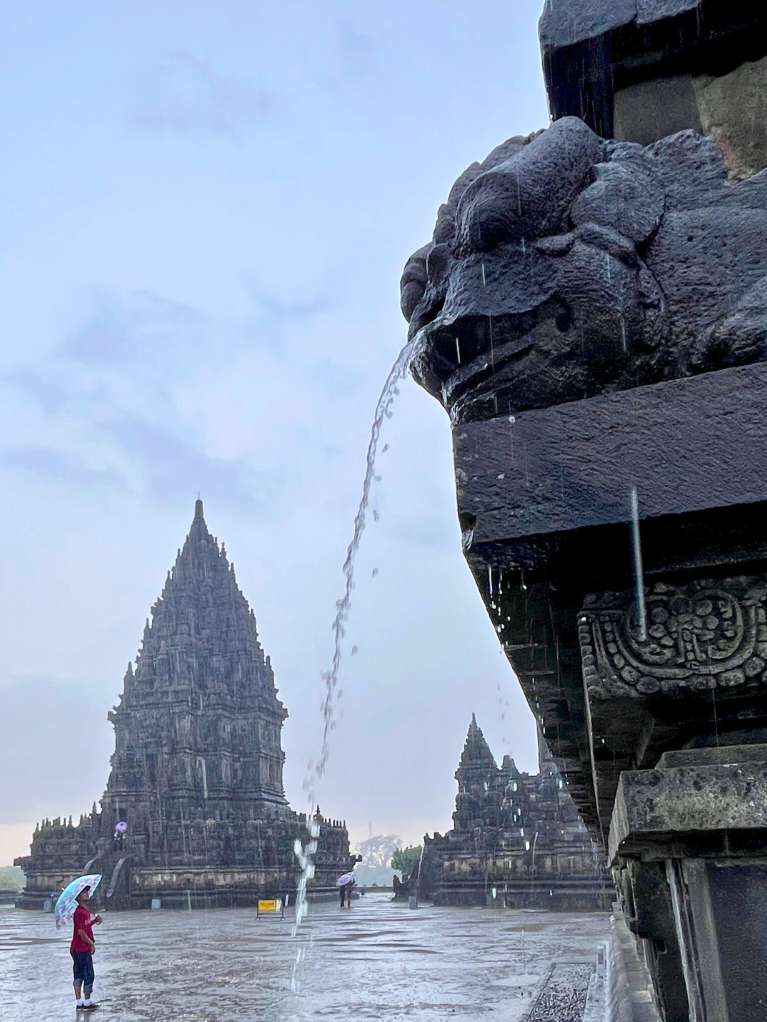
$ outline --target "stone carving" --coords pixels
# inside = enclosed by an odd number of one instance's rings
[[[732,182],[715,140],[686,130],[649,145],[602,140],[579,119],[567,116],[533,137],[509,139],[459,178],[439,212],[432,242],[412,255],[401,281],[402,308],[412,335],[423,329],[426,346],[414,366],[416,378],[443,403],[457,422],[522,411],[767,358],[767,173]]]
[[[767,806],[761,789],[767,762],[767,665],[764,419],[767,373],[767,5],[716,0],[546,0],[541,26],[544,72],[554,124],[542,133],[507,141],[460,177],[439,212],[432,240],[410,258],[402,279],[401,302],[415,345],[414,377],[451,413],[458,507],[464,551],[493,624],[584,819],[607,848],[629,927],[638,937],[663,1022],[760,1022],[767,1002],[767,980],[753,966],[763,948],[763,894],[767,884]],[[489,781],[487,794],[473,785],[462,792],[453,842],[456,872],[477,861],[497,868],[488,850],[503,803]],[[633,587],[638,576],[650,583],[639,609]]]
[[[645,623],[638,621],[636,593],[628,592],[588,595],[579,619],[579,634],[584,680],[590,696],[641,695],[675,692],[680,689],[704,690],[746,685],[763,685],[767,680],[767,585],[763,578],[741,577],[733,579],[698,579],[682,587],[659,582],[645,592]]]

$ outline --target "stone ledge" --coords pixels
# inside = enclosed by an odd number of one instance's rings
[[[767,364],[762,363],[656,384],[519,414],[458,426],[453,431],[456,474],[459,481],[458,506],[463,519],[472,523],[471,545],[566,533],[574,530],[628,522],[631,517],[631,490],[637,485],[639,516],[644,519],[767,502],[767,447],[764,443],[764,404],[767,391]]]
[[[638,952],[636,943],[621,912],[616,911],[611,918],[611,930],[608,945],[608,974],[606,1011],[603,1017],[608,1022],[661,1022],[652,991],[652,986],[648,970]]]
[[[640,850],[645,843],[654,842],[666,844],[683,835],[730,831],[750,832],[767,831],[767,749],[761,745],[762,759],[745,759],[741,762],[698,763],[622,773],[616,794],[608,845],[610,862],[619,854]],[[674,761],[677,753],[668,755]],[[696,754],[702,750],[689,750]],[[732,759],[731,755],[721,757]]]

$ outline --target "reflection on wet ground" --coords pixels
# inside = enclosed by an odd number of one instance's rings
[[[334,904],[313,905],[299,939],[306,952],[297,972],[297,991],[290,990],[297,943],[291,936],[292,918],[260,917],[246,910],[108,913],[97,935],[95,998],[103,1002],[97,1018],[186,1022],[222,1022],[229,1019],[286,1022],[309,1020],[461,1020],[490,1019],[523,1022],[554,962],[593,962],[607,935],[607,916],[421,907],[416,912],[382,894],[368,894],[344,912]],[[50,915],[4,909],[0,914],[0,998],[3,1019],[54,1022],[75,1019],[67,933],[56,931]]]

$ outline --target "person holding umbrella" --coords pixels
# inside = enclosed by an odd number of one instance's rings
[[[352,871],[343,875],[336,880],[336,885],[340,891],[340,907],[345,908],[345,901],[348,897],[348,907],[351,907],[351,901],[352,889],[354,885],[354,875]]]
[[[102,922],[102,917],[98,914],[92,914],[86,906],[87,902],[102,878],[98,874],[79,878],[67,886],[60,896],[56,905],[56,924],[58,929],[70,919],[73,923],[73,934],[70,946],[70,953],[73,960],[73,984],[77,1010],[92,1011],[99,1006],[90,999],[94,982],[93,956],[96,946],[92,927]]]
[[[351,909],[352,905],[352,895],[354,886],[356,882],[353,877],[346,883],[346,890],[347,908]]]
[[[98,914],[93,915],[86,906],[90,893],[90,887],[84,887],[76,897],[77,905],[73,917],[73,935],[69,950],[73,960],[73,982],[77,1008],[88,1011],[96,1009],[98,1005],[90,999],[94,981],[93,955],[96,949],[92,926],[102,923],[102,917]]]

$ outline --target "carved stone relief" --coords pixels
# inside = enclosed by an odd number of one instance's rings
[[[761,684],[767,680],[767,586],[764,580],[752,577],[704,579],[677,586],[657,582],[644,593],[644,622],[639,619],[637,594],[630,591],[588,595],[579,618],[579,636],[585,684],[589,693],[596,696],[623,695],[639,696],[674,692],[681,689],[702,690]]]

